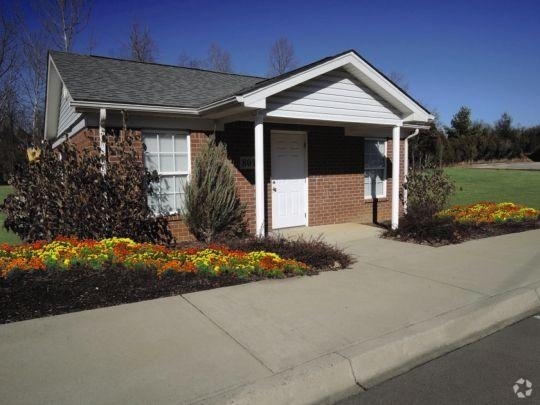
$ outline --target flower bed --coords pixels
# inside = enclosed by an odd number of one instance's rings
[[[130,239],[114,238],[97,241],[71,238],[59,238],[52,242],[39,242],[17,246],[0,245],[0,323],[4,323],[169,296],[238,284],[268,278],[290,277],[295,275],[316,274],[319,270],[343,268],[352,260],[338,249],[323,244],[305,241],[301,243],[292,241],[283,250],[286,257],[268,251],[264,244],[255,248],[250,242],[244,247],[231,248],[220,246],[195,244],[176,249],[170,249],[163,246],[143,243],[136,243]],[[305,254],[311,265],[295,260],[295,251],[312,246],[308,251],[322,251],[325,261],[319,262],[320,256]],[[339,259],[340,267],[332,266]],[[272,240],[269,247],[276,244]]]
[[[405,217],[397,230],[388,229],[383,235],[384,237],[409,242],[438,246],[460,243],[469,240],[536,229],[540,218],[540,211],[509,202],[501,203],[481,202],[464,206],[455,206],[440,212],[430,220],[421,222],[413,221],[409,218]]]
[[[244,278],[253,275],[264,277],[283,277],[287,275],[305,274],[309,269],[307,265],[291,259],[284,259],[274,253],[262,251],[244,252],[220,246],[211,246],[207,248],[169,249],[163,246],[144,243],[137,243],[127,238],[112,238],[99,241],[91,240],[79,240],[75,238],[58,238],[52,242],[39,242],[18,246],[0,245],[0,263],[1,275],[4,279],[18,271],[26,272],[56,270],[68,271],[74,267],[85,267],[98,270],[108,265],[119,265],[127,270],[154,269],[158,278],[169,272],[180,273],[190,273],[209,276],[230,275],[240,278]]]
[[[540,211],[514,203],[508,202],[501,203],[487,202],[481,202],[464,206],[455,206],[437,213],[438,218],[443,219],[448,218],[455,222],[462,224],[480,225],[487,224],[502,224],[512,222],[536,221],[540,215]]]

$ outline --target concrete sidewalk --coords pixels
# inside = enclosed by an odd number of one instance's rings
[[[540,230],[468,242],[460,245],[437,248],[378,239],[378,229],[354,224],[346,224],[306,230],[312,233],[325,233],[326,239],[345,247],[358,261],[351,269],[295,279],[265,281],[150,301],[21,322],[0,326],[0,385],[5,403],[246,403],[329,403],[354,393],[538,311],[540,307]]]

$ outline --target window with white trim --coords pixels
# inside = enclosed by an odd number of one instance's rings
[[[162,214],[169,214],[181,212],[184,205],[184,185],[187,181],[189,173],[189,137],[187,133],[171,132],[145,131],[143,134],[143,141],[146,147],[145,154],[145,166],[151,171],[156,170],[160,177],[159,184],[154,185],[153,193],[148,198],[148,203],[150,207],[155,213]]]
[[[365,199],[382,198],[386,197],[386,139],[364,139],[364,195]]]

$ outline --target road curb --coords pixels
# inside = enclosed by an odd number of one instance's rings
[[[195,404],[255,404],[260,405],[269,404],[331,404],[348,397],[359,393],[363,390],[356,384],[349,361],[336,353],[332,353],[323,356],[299,366],[279,373],[247,385],[242,386],[210,398],[200,400]]]
[[[331,403],[356,394],[379,383],[492,333],[536,313],[540,310],[540,287],[524,288],[482,299],[472,304],[386,335],[339,350],[334,353],[328,354],[297,367],[196,402],[198,404],[290,404]]]
[[[350,360],[357,382],[364,387],[369,388],[383,381],[407,371],[419,365],[488,335],[509,325],[536,313],[540,308],[540,301],[539,297],[534,289],[520,289],[511,292],[483,299],[465,307],[442,315],[398,331],[372,341],[364,342],[339,351],[339,353]]]

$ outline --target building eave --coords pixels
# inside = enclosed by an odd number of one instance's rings
[[[113,110],[121,110],[137,112],[157,113],[166,114],[177,114],[193,116],[199,116],[200,114],[196,108],[174,107],[166,106],[157,106],[137,104],[92,101],[74,100],[70,102],[71,106],[79,110],[85,110],[90,109],[94,110],[103,108]]]

